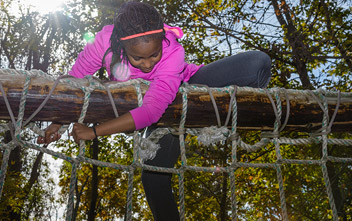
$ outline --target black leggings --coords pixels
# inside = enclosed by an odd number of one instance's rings
[[[271,74],[270,70],[271,66],[271,60],[269,56],[262,52],[258,51],[248,51],[216,61],[201,68],[193,75],[189,81],[190,84],[204,84],[213,87],[222,87],[230,85],[244,86],[248,86],[256,88],[265,88],[269,82]],[[155,221],[168,221],[179,220],[179,211],[171,187],[171,180],[172,174],[153,172],[145,170],[142,173],[142,180],[147,200],[153,214]],[[171,168],[173,168],[180,154],[179,143],[179,138],[170,134],[168,134],[158,141],[161,146],[154,159],[144,162],[149,165]],[[150,127],[147,132],[149,135],[155,128]]]

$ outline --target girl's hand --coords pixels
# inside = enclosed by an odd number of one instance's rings
[[[70,134],[71,137],[72,135],[74,140],[78,145],[80,140],[92,140],[96,137],[95,136],[94,132],[92,128],[88,127],[85,125],[79,123],[75,123],[73,126],[72,132]]]
[[[45,130],[45,135],[44,137],[40,136],[38,137],[37,142],[39,144],[48,144],[55,141],[59,140],[61,136],[58,132],[62,125],[61,124],[51,123]]]

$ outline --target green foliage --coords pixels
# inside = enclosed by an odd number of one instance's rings
[[[287,207],[290,220],[326,220],[331,219],[332,215],[327,194],[321,166],[317,165],[306,165],[282,164],[282,173]],[[267,168],[241,167],[234,172],[235,178],[237,209],[237,214],[240,220],[256,220],[260,219],[271,220],[282,220],[277,174],[275,168]],[[230,220],[231,203],[230,198],[230,186],[229,173],[206,173],[186,172],[185,177],[186,216],[193,220]],[[199,145],[195,137],[189,137],[187,141],[187,165],[210,167],[218,166],[220,167],[231,166],[231,147],[227,145],[218,145],[210,147]],[[344,208],[339,210],[342,218],[351,216],[350,209],[352,205],[348,196],[352,195],[352,189],[347,187],[351,182],[351,171],[346,164],[328,164],[328,171],[336,171],[335,175],[330,176],[330,181],[335,192],[335,201]],[[284,159],[317,160],[321,159],[321,144],[312,144],[310,145],[280,145],[280,151]],[[240,149],[237,150],[237,161],[245,163],[276,163],[276,153],[274,144],[269,144],[265,147],[252,153],[248,153]],[[350,157],[352,152],[343,147],[329,146],[329,154],[338,157]],[[240,136],[245,143],[254,144],[260,137],[260,132],[254,131],[252,132],[241,132]],[[291,132],[282,134],[283,137],[302,138],[310,136],[304,133]],[[222,197],[226,197],[225,204],[221,204]],[[226,211],[226,215],[221,217],[222,209]],[[346,151],[340,152],[336,151],[341,148]],[[175,179],[175,190],[178,185]],[[205,205],[206,209],[200,205]]]
[[[49,167],[48,163],[44,161],[37,168],[34,162],[38,160],[38,152],[24,148],[16,147],[11,153],[7,169],[6,177],[0,202],[0,214],[1,220],[12,220],[16,219],[27,220],[36,220],[49,219],[53,214],[55,210],[54,187],[54,182],[50,175]],[[23,131],[23,139],[29,143],[33,139],[32,135],[26,131]],[[9,137],[7,133],[5,133],[2,142],[6,143],[9,141]],[[0,154],[0,163],[2,163],[3,157],[3,151]],[[33,171],[34,171],[41,175],[36,178],[36,180]]]
[[[123,218],[126,211],[126,201],[128,185],[128,172],[120,170],[116,168],[102,167],[98,167],[98,202],[96,206],[96,219],[109,220],[119,218]],[[133,159],[132,144],[132,139],[124,135],[116,135],[105,137],[99,137],[99,155],[98,160],[122,165],[130,165]],[[80,204],[78,210],[77,219],[82,220],[86,220],[90,204],[91,196],[92,168],[91,164],[82,163],[78,171],[77,176],[78,181],[77,183],[80,194]],[[133,201],[133,209],[135,220],[147,220],[152,216],[146,206],[146,202],[140,176],[140,170],[136,170],[134,178]],[[61,203],[67,203],[72,165],[66,161],[62,167],[60,173],[60,182],[59,184],[62,188],[60,193],[65,201]],[[62,152],[70,156],[75,156],[78,151],[78,146],[74,143],[70,141],[59,141],[58,146]],[[92,141],[87,141],[86,157],[91,157],[92,146]]]
[[[238,53],[245,50],[262,50],[272,57],[272,79],[269,86],[300,89],[322,87],[344,91],[351,91],[351,29],[351,5],[346,1],[340,0],[318,1],[266,1],[262,0],[244,1],[223,0],[219,1],[211,0],[191,1],[145,0],[159,9],[167,24],[180,26],[186,35],[180,41],[185,48],[187,61],[199,64],[207,64],[220,58]],[[0,0],[0,35],[1,39],[0,56],[0,68],[39,69],[52,73],[67,73],[72,63],[85,44],[84,37],[88,32],[94,34],[105,25],[112,23],[114,14],[123,1],[105,1],[85,0],[69,2],[63,11],[44,15],[22,8],[17,15],[7,10],[18,2]],[[53,182],[48,176],[47,164],[43,160],[40,176],[26,196],[22,191],[31,172],[36,153],[31,151],[22,151],[20,172],[8,173],[0,207],[1,217],[5,217],[10,210],[21,213],[23,218],[34,220],[52,215],[53,207]],[[282,167],[287,207],[290,220],[331,220],[331,212],[320,167],[313,165],[284,165]],[[234,173],[236,180],[237,212],[240,220],[281,219],[280,202],[276,170],[269,168],[238,168]],[[195,220],[231,220],[230,185],[229,174],[215,173],[199,173],[187,171],[185,175],[186,219]],[[98,202],[96,209],[97,219],[110,220],[117,217],[123,217],[125,212],[127,184],[127,172],[99,166]],[[351,164],[328,163],[329,175],[341,220],[350,220],[352,215],[352,183]],[[212,167],[216,166],[225,167],[231,164],[231,148],[229,144],[206,147],[198,144],[195,137],[188,139],[187,156],[189,165]],[[132,162],[132,153],[131,140],[124,136],[100,137],[99,161],[128,165]],[[78,186],[80,203],[77,211],[77,219],[86,220],[90,202],[92,165],[83,162],[78,171]],[[281,145],[281,153],[285,159],[321,159],[321,145]],[[151,220],[151,214],[146,202],[140,179],[140,170],[136,170],[134,180],[133,208],[135,220]],[[272,163],[276,161],[275,147],[269,143],[266,147],[252,153],[248,153],[242,150],[237,150],[237,161],[247,163]],[[58,201],[66,206],[72,165],[64,161],[60,173],[61,196]],[[338,157],[352,157],[351,148],[329,144],[329,154]],[[72,142],[61,141],[57,144],[61,151],[71,156],[77,156],[77,146]],[[260,139],[260,132],[239,132],[244,142],[253,144]],[[308,134],[294,132],[281,134],[288,137],[308,137]],[[178,176],[173,176],[175,194],[178,195]],[[91,157],[91,142],[87,142],[86,156]],[[347,138],[347,134],[331,134],[332,137]]]
[[[272,70],[273,74],[272,86],[301,89],[299,88],[337,87],[343,90],[350,90],[349,77],[352,69],[351,56],[351,11],[347,2],[342,0],[326,1],[279,1],[275,0],[269,1],[260,0],[254,1],[229,1],[225,0],[219,1],[208,0],[196,1],[178,1],[162,0],[160,1],[150,1],[159,8],[167,22],[173,24],[181,26],[185,32],[185,36],[182,41],[191,62],[207,64],[224,56],[235,54],[244,50],[260,50],[269,54],[273,62]],[[204,60],[205,55],[209,59]]]

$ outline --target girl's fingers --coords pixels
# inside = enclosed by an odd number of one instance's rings
[[[59,139],[59,136],[57,132],[55,133],[50,136],[51,140],[50,139],[51,142],[56,141]]]
[[[60,134],[57,132],[52,133],[48,132],[46,132],[44,138],[43,136],[39,136],[37,139],[37,143],[40,144],[48,144],[55,141],[59,140],[61,138],[61,134]]]
[[[76,123],[73,127],[73,128],[70,134],[68,135],[72,136],[75,142],[78,143],[76,131],[76,126],[75,128]]]
[[[44,138],[41,136],[39,136],[37,140],[38,145],[39,144],[43,144],[44,142]]]
[[[75,134],[73,137],[75,142],[78,144],[79,142],[79,140]]]

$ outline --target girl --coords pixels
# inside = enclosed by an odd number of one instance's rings
[[[173,101],[182,82],[188,82],[192,84],[205,84],[212,87],[221,87],[229,85],[260,87],[266,87],[270,79],[271,59],[264,53],[256,51],[241,53],[215,62],[205,66],[203,65],[187,64],[184,59],[184,49],[176,40],[182,38],[183,33],[181,29],[164,24],[160,14],[150,5],[139,2],[127,2],[121,6],[114,21],[114,25],[105,26],[96,36],[94,43],[89,43],[79,55],[69,74],[78,78],[93,74],[102,67],[105,67],[111,80],[122,81],[138,78],[142,78],[151,82],[149,88],[144,97],[142,106],[134,109],[119,117],[92,128],[76,123],[71,133],[77,143],[81,140],[90,140],[100,136],[142,129],[155,123],[159,120],[166,109]],[[179,220],[179,213],[173,195],[171,187],[171,174],[143,171],[142,179],[148,203],[152,211],[155,220]],[[145,164],[165,167],[173,167],[179,156],[179,139],[171,135],[166,135],[159,142],[161,147],[154,159],[146,161]],[[45,137],[38,138],[38,143],[49,143],[59,139],[58,130],[61,125],[52,123],[46,130]],[[154,130],[149,128],[147,134]]]

